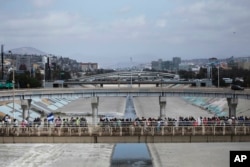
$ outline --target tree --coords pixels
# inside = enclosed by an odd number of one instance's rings
[[[199,72],[196,76],[197,79],[207,78],[207,69],[205,68],[200,68]]]
[[[40,79],[39,81],[37,78],[30,77],[30,75],[29,71],[26,71],[26,72],[19,74],[15,73],[15,83],[21,88],[37,88],[41,87],[42,83],[41,85]],[[9,76],[9,81],[12,81],[13,73],[10,73]]]
[[[183,78],[187,80],[196,78],[196,76],[195,72],[191,71],[180,70],[179,72],[180,78]]]

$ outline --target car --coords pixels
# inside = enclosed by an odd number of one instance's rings
[[[231,85],[231,89],[234,90],[244,90],[244,87],[242,87],[238,85]]]

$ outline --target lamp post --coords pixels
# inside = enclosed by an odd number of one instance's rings
[[[12,75],[13,73],[12,78],[13,76],[12,80],[13,94],[13,117],[15,120],[15,71],[14,62],[13,60]],[[12,58],[12,53],[10,50],[9,52],[11,55]]]
[[[219,72],[220,64],[218,67],[218,89],[220,84],[219,76]]]
[[[132,87],[132,57],[130,57],[131,65],[131,84],[130,82],[131,85],[131,89]]]
[[[32,99],[29,99],[27,100],[28,104],[28,120],[27,120],[29,123],[30,119],[30,110]]]
[[[45,56],[43,57],[44,69],[44,73],[43,86],[45,89],[46,85],[45,87],[46,80],[45,82],[46,78],[46,71],[45,73],[46,69],[46,64],[47,56]]]

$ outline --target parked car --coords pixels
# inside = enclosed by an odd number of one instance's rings
[[[234,90],[244,90],[244,87],[242,87],[238,85],[231,85],[231,89]]]

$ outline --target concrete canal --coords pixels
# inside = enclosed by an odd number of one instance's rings
[[[151,167],[153,166],[152,161],[149,150],[147,144],[143,143],[119,143],[114,146],[114,148],[112,153],[111,162],[111,167],[115,167],[119,166],[134,167],[134,166],[139,167]],[[133,120],[137,117],[136,112],[134,107],[133,98],[132,96],[128,96],[126,99],[125,111],[124,115],[124,119],[129,119]]]

